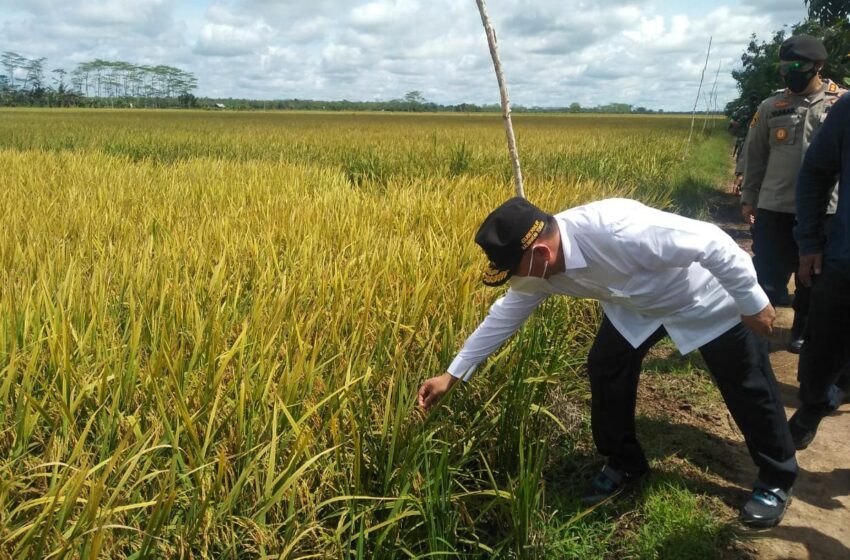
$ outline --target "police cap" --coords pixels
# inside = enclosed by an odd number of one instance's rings
[[[822,41],[814,37],[807,35],[796,35],[787,39],[781,44],[779,52],[779,59],[789,61],[799,60],[818,61],[825,61],[829,57]]]

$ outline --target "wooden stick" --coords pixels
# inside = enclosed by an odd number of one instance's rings
[[[500,92],[502,112],[505,125],[508,147],[512,165],[515,185],[516,195],[524,198],[523,182],[519,158],[512,125],[510,105],[507,88],[504,78],[497,49],[497,44],[495,32],[491,25],[487,14],[484,0],[476,0],[484,28],[487,36],[490,53],[494,66]]]
[[[686,157],[688,152],[695,121],[696,109],[699,102],[702,85],[704,80],[705,72],[707,68],[710,54],[713,36],[709,40],[705,63],[703,68],[699,85],[692,113],[692,118],[689,135],[687,141],[683,158]]]
[[[702,128],[702,133],[704,133],[707,125],[709,114],[712,110],[712,102],[716,103],[716,94],[718,78],[722,63],[722,60],[718,62],[718,67],[715,76],[714,83],[706,101],[706,112]],[[714,125],[714,120],[712,122]]]

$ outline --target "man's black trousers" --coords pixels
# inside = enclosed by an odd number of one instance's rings
[[[718,387],[733,418],[744,436],[750,455],[759,469],[759,481],[772,487],[791,488],[798,470],[795,451],[778,388],[769,360],[766,341],[761,340],[740,323],[699,349]],[[636,350],[618,331],[605,316],[588,357],[588,366],[592,396],[592,431],[598,451],[607,458],[612,467],[634,473],[648,470],[648,463],[636,436],[635,423],[635,409],[638,381],[643,359],[650,348],[667,334],[662,326]]]
[[[800,358],[798,376],[800,383],[800,399],[805,407],[826,413],[832,409],[829,400],[830,385],[837,383],[847,390],[850,379],[848,368],[850,364],[850,261],[827,261],[820,276],[816,277],[812,290],[812,299],[807,322],[805,343]]]
[[[796,224],[796,214],[759,209],[752,229],[753,239],[753,263],[757,273],[758,280],[773,305],[787,305],[789,298],[787,287],[792,274],[794,274],[796,287],[794,301],[795,319],[803,322],[808,312],[810,289],[802,285],[796,275],[799,263],[798,247],[793,236],[793,229]]]

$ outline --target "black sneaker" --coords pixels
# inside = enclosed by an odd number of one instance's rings
[[[615,469],[606,464],[596,476],[591,481],[588,485],[582,497],[582,503],[587,506],[592,506],[614,497],[626,490],[634,487],[644,480],[649,472],[648,470],[638,473],[630,473]]]
[[[786,491],[779,488],[764,488],[757,483],[750,498],[741,510],[741,522],[751,527],[764,528],[774,527],[779,524],[783,517],[791,500],[791,490]]]
[[[804,406],[797,410],[792,416],[788,422],[789,427],[794,445],[797,450],[802,450],[807,448],[811,443],[815,437],[820,423],[826,414],[808,409]]]

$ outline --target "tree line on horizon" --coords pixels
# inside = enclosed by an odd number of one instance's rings
[[[146,106],[150,107],[177,106],[190,107],[195,105],[195,98],[192,93],[197,87],[197,78],[190,72],[169,65],[139,65],[123,61],[114,61],[97,59],[79,64],[70,73],[62,68],[52,69],[49,81],[45,67],[46,57],[28,58],[10,50],[0,54],[0,106],[35,106],[58,107],[89,106],[118,106]]]
[[[418,91],[412,91],[397,99],[368,101],[334,100],[281,99],[267,100],[240,98],[199,98],[198,105],[238,110],[313,110],[336,111],[376,111],[399,112],[430,112],[501,113],[501,105],[497,103],[487,104],[460,103],[456,104],[441,104],[429,101]],[[510,110],[517,113],[570,113],[641,114],[666,113],[663,109],[655,110],[626,103],[610,103],[585,108],[575,101],[567,106],[557,106],[551,107],[512,105]]]
[[[0,67],[5,72],[0,75],[0,106],[150,108],[201,108],[247,110],[312,110],[345,111],[434,112],[501,112],[499,103],[487,104],[462,103],[456,104],[440,104],[427,100],[421,91],[410,91],[399,99],[369,101],[289,99],[266,100],[239,98],[198,98],[192,93],[197,87],[197,79],[192,73],[167,65],[146,66],[120,61],[111,61],[98,59],[80,64],[71,72],[58,68],[51,71],[51,84],[47,81],[44,57],[30,59],[9,50],[0,55]],[[577,101],[562,107],[548,107],[513,105],[512,111],[522,113],[562,112],[577,113],[649,114],[665,112],[631,104],[615,102],[584,108]]]

